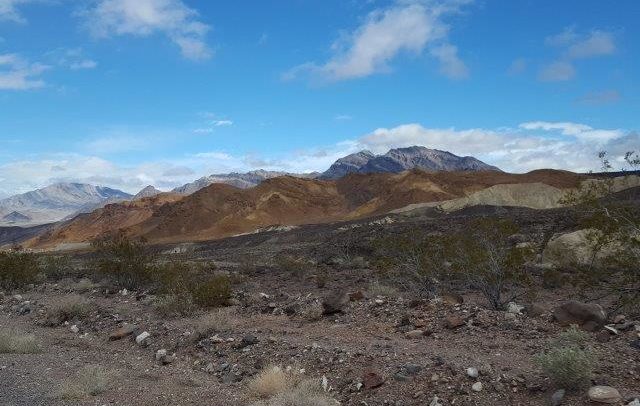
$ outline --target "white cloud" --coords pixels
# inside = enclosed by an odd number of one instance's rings
[[[571,45],[568,49],[568,58],[575,59],[587,58],[610,55],[615,52],[616,48],[613,35],[607,32],[599,30],[594,30],[589,35],[589,36]]]
[[[517,58],[512,62],[507,71],[508,75],[515,76],[524,73],[527,68],[528,63],[526,59],[522,58]]]
[[[344,121],[351,120],[353,117],[351,115],[345,114],[339,114],[334,117],[334,120],[340,121]]]
[[[229,120],[214,120],[212,124],[217,127],[231,126],[233,125],[233,121]]]
[[[183,56],[189,59],[196,60],[208,59],[212,56],[212,52],[206,42],[206,36],[211,27],[199,20],[197,11],[187,6],[180,0],[99,0],[94,6],[82,13],[87,19],[86,26],[95,36],[101,38],[116,35],[124,35],[147,36],[158,33],[164,34],[179,47]]]
[[[45,55],[51,62],[51,63],[60,67],[72,70],[82,70],[93,69],[99,66],[97,62],[85,56],[82,48],[59,48],[49,52]]]
[[[457,47],[449,44],[445,44],[440,46],[436,47],[431,50],[431,54],[439,60],[441,73],[452,79],[464,79],[469,77],[469,70],[462,60],[459,57]]]
[[[595,129],[587,125],[567,122],[557,123],[539,121],[520,124],[519,130],[503,129],[499,130],[481,129],[471,129],[463,130],[426,128],[418,124],[407,124],[392,128],[380,128],[358,140],[359,149],[369,149],[374,152],[381,153],[391,148],[419,145],[449,151],[459,155],[471,155],[508,171],[522,172],[543,168],[565,169],[581,172],[598,169],[597,153],[602,150],[608,150],[612,156],[622,155],[640,141],[640,137],[636,132],[625,135],[622,130]],[[543,130],[543,135],[534,131]]]
[[[443,22],[444,15],[458,10],[461,5],[471,2],[466,0],[432,1],[397,1],[391,8],[373,10],[361,25],[351,33],[344,36],[332,46],[333,55],[330,60],[323,64],[309,62],[295,67],[284,74],[283,79],[293,79],[304,73],[309,73],[324,80],[335,81],[365,77],[377,73],[390,71],[390,61],[402,53],[420,55],[427,46],[432,47],[431,54],[441,62],[441,71],[451,78],[462,78],[468,76],[468,70],[457,54],[457,48],[445,42],[449,26]]]
[[[10,21],[18,23],[25,23],[26,21],[20,13],[18,9],[19,5],[28,3],[34,0],[0,0],[0,20]]]
[[[520,124],[520,128],[528,130],[559,131],[563,135],[571,136],[581,140],[599,143],[607,142],[623,136],[624,132],[618,129],[610,130],[595,129],[587,125],[569,122],[551,122],[537,121],[535,122],[528,122]]]
[[[618,102],[621,98],[620,93],[616,90],[603,90],[605,91],[594,92],[590,92],[583,96],[578,101],[585,104],[593,105],[597,105],[608,104]]]
[[[0,54],[0,90],[26,90],[40,88],[46,85],[41,77],[42,73],[51,67],[40,63],[32,63],[28,61],[16,54]]]
[[[571,62],[563,61],[556,61],[542,68],[538,75],[538,79],[542,81],[566,81],[574,78],[576,74],[576,70]]]
[[[574,27],[569,27],[564,29],[561,33],[546,38],[545,43],[549,46],[556,47],[562,49],[562,53],[559,59],[547,65],[543,66],[538,75],[539,80],[544,81],[565,81],[573,79],[576,75],[576,71],[574,65],[575,60],[606,56],[614,54],[616,50],[614,35],[612,33],[601,30],[594,30],[587,34],[580,34],[576,32]]]

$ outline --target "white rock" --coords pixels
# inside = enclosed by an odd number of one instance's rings
[[[477,382],[472,385],[472,390],[476,392],[478,392],[482,391],[483,387],[482,383],[481,382]]]
[[[478,370],[477,368],[469,367],[471,368],[467,368],[466,371],[467,375],[471,378],[478,378],[479,374]]]
[[[514,302],[509,302],[507,305],[506,311],[509,313],[521,315],[519,314],[522,314],[522,310],[524,309],[524,306],[519,305]]]
[[[72,325],[70,328],[71,332],[75,333],[75,334],[79,333],[80,330],[79,329],[77,325]]]
[[[159,361],[162,359],[167,356],[167,350],[165,349],[160,349],[156,352],[155,357],[155,359]]]
[[[440,399],[436,396],[434,396],[434,397],[431,401],[429,405],[430,406],[443,406],[443,405],[440,401]]]
[[[125,288],[126,289],[122,289],[120,292],[122,296],[127,296],[128,294],[129,293],[127,289]]]
[[[626,406],[640,406],[640,399],[636,399],[631,402],[627,404],[629,405]]]
[[[136,337],[136,343],[141,345],[150,337],[150,333],[149,333],[145,331]]]
[[[589,389],[588,394],[589,399],[594,402],[600,403],[613,404],[618,404],[621,400],[621,396],[617,389],[609,386],[594,386]]]

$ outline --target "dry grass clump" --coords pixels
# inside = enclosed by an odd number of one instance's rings
[[[42,349],[39,342],[33,334],[22,334],[14,331],[0,330],[0,354],[27,354],[38,353],[42,351]]]
[[[267,368],[251,381],[249,385],[250,394],[254,397],[260,398],[261,400],[252,404],[252,406],[328,406],[335,405],[338,403],[328,396],[324,391],[319,380],[302,380],[299,376],[284,370],[277,366]]]
[[[95,365],[89,365],[84,367],[77,373],[75,377],[69,379],[63,382],[60,389],[59,397],[66,400],[81,399],[90,396],[96,396],[105,392],[108,388],[110,379],[109,374],[103,367]]]
[[[197,339],[208,337],[216,333],[229,330],[235,325],[234,312],[232,309],[216,309],[216,310],[206,313],[197,320],[195,330]]]
[[[166,318],[191,315],[196,308],[190,295],[186,294],[169,294],[157,297],[153,304],[154,310],[161,316]]]
[[[311,303],[306,306],[302,309],[301,314],[304,319],[308,321],[317,321],[321,319],[324,311],[322,306],[318,301]]]
[[[290,373],[277,366],[266,367],[259,375],[250,381],[248,388],[252,396],[263,399],[270,398],[278,394],[288,390],[294,385],[294,376]]]
[[[48,313],[47,312],[46,325],[53,326],[59,325],[67,321],[70,322],[85,319],[90,313],[94,306],[90,301],[79,295],[70,295],[63,298],[52,305]]]
[[[399,291],[395,287],[385,284],[384,284],[379,281],[373,281],[369,286],[367,290],[371,296],[380,296],[393,298],[399,296]]]

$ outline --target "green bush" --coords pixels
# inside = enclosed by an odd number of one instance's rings
[[[72,264],[69,257],[64,255],[43,255],[40,259],[40,271],[48,278],[55,280],[59,280],[66,277],[74,277],[77,273]]]
[[[37,259],[34,254],[23,252],[0,252],[0,288],[10,290],[22,288],[26,285],[36,282],[40,271]]]
[[[553,346],[558,347],[574,347],[583,348],[590,340],[589,334],[579,328],[575,325],[571,325],[568,329],[558,334],[558,336],[552,343]]]
[[[122,233],[102,238],[94,241],[92,245],[96,250],[97,259],[96,266],[99,273],[111,278],[121,287],[133,290],[145,288],[152,282],[153,276],[153,269],[152,264],[154,257],[146,245],[145,240],[133,240]]]
[[[205,308],[216,307],[227,305],[232,294],[231,283],[230,279],[227,275],[219,274],[197,284],[192,290],[193,301],[197,306]]]
[[[589,384],[592,374],[594,361],[593,356],[589,350],[580,348],[576,346],[563,346],[553,348],[546,352],[538,355],[535,359],[537,363],[551,380],[556,387],[568,390],[576,390],[581,389]]]

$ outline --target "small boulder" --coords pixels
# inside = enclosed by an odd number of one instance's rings
[[[455,315],[449,315],[445,317],[445,324],[448,329],[455,329],[464,325],[465,325],[465,320],[461,316]]]
[[[129,336],[133,334],[137,329],[138,328],[134,325],[130,324],[126,324],[110,334],[109,339],[111,341],[119,340]]]
[[[562,403],[564,399],[566,392],[563,388],[559,390],[555,391],[551,397],[551,401],[550,402],[551,406],[560,406]]]
[[[473,379],[474,379],[478,378],[479,374],[479,372],[477,368],[476,368],[471,367],[466,369],[467,376],[468,376]]]
[[[621,402],[622,398],[618,390],[612,387],[608,386],[594,386],[589,389],[588,394],[589,399],[593,402],[599,403],[612,404],[617,404]]]
[[[384,378],[379,374],[373,371],[367,371],[362,378],[362,382],[365,389],[373,389],[383,385],[384,383]]]
[[[329,315],[342,312],[344,308],[350,300],[348,295],[344,292],[336,292],[326,297],[325,297],[322,303],[324,315]]]
[[[472,385],[472,390],[476,392],[481,392],[483,388],[483,386],[481,382],[477,382]]]
[[[136,336],[135,340],[137,344],[144,346],[148,344],[148,340],[151,335],[146,331],[145,331],[140,334]]]
[[[553,310],[553,318],[559,323],[564,326],[575,324],[579,326],[584,330],[594,332],[602,329],[606,321],[606,313],[600,305],[596,304],[589,304],[576,301],[569,301],[557,307]]]
[[[78,326],[74,324],[70,327],[70,331],[75,334],[78,334],[80,330]]]
[[[405,337],[409,339],[419,339],[424,337],[425,335],[425,331],[418,329],[414,330],[412,330],[406,333],[405,332]]]

